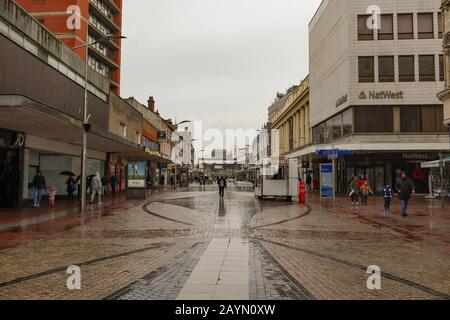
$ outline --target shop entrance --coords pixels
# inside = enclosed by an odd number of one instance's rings
[[[20,177],[19,164],[19,149],[0,148],[0,209],[6,209],[17,208],[18,204],[20,184],[19,177]]]

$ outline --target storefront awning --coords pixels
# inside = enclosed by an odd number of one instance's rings
[[[441,164],[441,160],[435,160],[437,161],[425,162],[427,163],[422,163],[421,166],[423,169],[440,168]],[[450,157],[447,157],[443,159],[444,163],[444,166],[450,163]]]
[[[18,95],[0,95],[0,127],[3,128],[69,144],[81,147],[82,143],[82,122],[78,119],[35,101],[26,97]],[[143,148],[136,144],[112,133],[103,128],[93,125],[88,135],[88,148],[104,152],[112,152],[116,153],[142,150]]]

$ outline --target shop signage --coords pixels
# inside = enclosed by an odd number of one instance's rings
[[[23,133],[10,131],[1,129],[3,130],[0,130],[0,146],[9,147],[21,148],[25,147],[25,134]]]
[[[348,101],[348,96],[347,94],[339,98],[336,102],[336,108],[342,105]]]
[[[402,156],[404,160],[422,160],[426,161],[430,160],[430,154],[424,153],[403,153],[403,156]]]
[[[167,135],[166,131],[158,131],[158,132],[157,136],[158,142],[167,142]]]
[[[331,156],[338,155],[336,156],[351,155],[353,152],[350,150],[342,150],[336,149],[332,150],[330,149],[326,149],[324,150],[318,150],[316,151],[316,155],[321,156]]]
[[[369,91],[367,94],[365,91],[361,91],[359,98],[361,100],[368,100],[366,99],[373,100],[400,100],[404,99],[404,92],[402,91],[395,92],[388,90],[390,91]]]
[[[147,162],[143,161],[129,161],[128,164],[128,188],[133,189],[145,189],[146,181],[146,170]]]

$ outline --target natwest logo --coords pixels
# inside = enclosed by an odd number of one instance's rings
[[[360,101],[361,100],[367,100],[365,99],[374,100],[399,100],[404,99],[404,92],[402,91],[397,92],[389,91],[369,91],[368,94],[366,92],[362,91],[359,96]]]

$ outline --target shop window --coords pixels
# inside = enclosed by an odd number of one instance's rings
[[[391,14],[384,14],[382,15],[381,16],[381,27],[378,32],[378,39],[381,40],[392,40],[394,39],[393,30],[393,15]]]
[[[347,109],[343,114],[343,134],[344,136],[349,135],[353,133],[353,114],[352,109]]]
[[[325,124],[321,124],[313,128],[313,139],[315,144],[323,144],[325,141],[324,136],[325,138]]]
[[[435,59],[434,55],[421,55],[423,56],[419,56],[419,77],[420,81],[435,81],[435,63],[434,59]]]
[[[419,13],[417,17],[418,21],[418,38],[421,39],[433,39],[434,37],[433,13]]]
[[[332,128],[332,139],[334,140],[339,138],[342,137],[342,114],[339,114],[333,118],[331,122]]]
[[[439,55],[439,80],[441,81],[445,81],[444,74],[445,70],[444,69],[444,62],[443,55]]]
[[[374,40],[374,28],[370,29],[369,27],[368,29],[368,22],[370,18],[371,20],[371,15],[359,15],[358,18],[358,40],[362,41],[367,40]]]
[[[442,106],[410,106],[406,107],[401,107],[401,132],[408,133],[432,133],[441,132],[443,125],[443,121]]]
[[[398,39],[402,40],[403,39],[412,39],[414,38],[413,19],[413,14],[399,14],[398,16],[397,14],[398,34]]]
[[[395,81],[394,62],[394,56],[381,56],[378,58],[379,62],[379,82],[393,82]]]
[[[333,124],[331,119],[327,121],[326,120],[325,127],[325,138],[324,136],[325,143],[331,142],[333,139]]]
[[[388,106],[363,106],[354,108],[355,121],[354,123],[355,133],[389,133],[393,132],[393,108]]]
[[[399,81],[402,82],[414,82],[415,80],[415,61],[414,56],[399,56],[398,58],[399,72]]]
[[[358,67],[359,69],[359,82],[362,83],[367,83],[374,82],[374,57],[359,57]]]
[[[443,37],[443,21],[441,12],[438,12],[438,36],[441,40]]]

